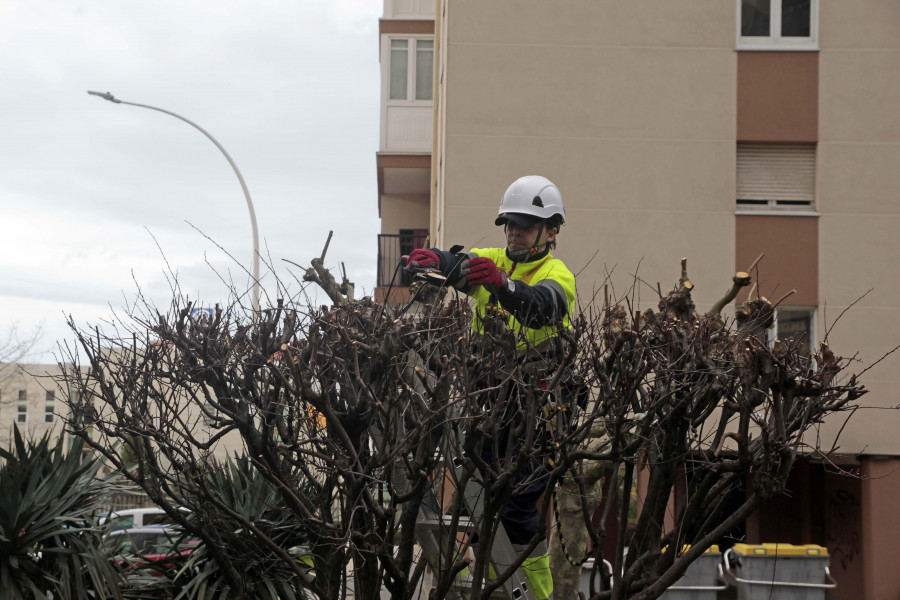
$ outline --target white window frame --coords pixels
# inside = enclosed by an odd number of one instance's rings
[[[818,51],[818,28],[819,0],[810,0],[810,37],[781,37],[781,16],[782,0],[770,0],[770,34],[766,36],[741,36],[742,0],[736,0],[736,49],[741,50],[759,50]]]
[[[419,41],[427,41],[434,42],[434,35],[392,35],[383,35],[382,62],[383,99],[386,106],[433,106],[434,70],[432,66],[432,100],[415,100],[416,78],[416,64],[417,50]],[[390,99],[391,68],[391,48],[393,40],[408,40],[407,55],[407,99]]]
[[[816,352],[817,338],[817,314],[816,307],[804,306],[778,306],[775,311],[773,322],[771,327],[767,333],[770,345],[773,345],[775,340],[778,339],[778,323],[779,311],[784,310],[803,311],[808,313],[810,318],[810,326],[808,343],[810,350],[810,356]]]

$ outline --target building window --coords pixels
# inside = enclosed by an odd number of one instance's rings
[[[773,327],[773,338],[785,343],[800,343],[800,353],[807,356],[811,356],[811,351],[815,346],[815,309],[810,307],[779,307],[776,311],[775,320]]]
[[[434,49],[434,40],[415,40],[416,56],[415,63],[416,67],[415,82],[415,99],[420,100],[431,101],[433,96]]]
[[[818,13],[818,0],[738,0],[738,25],[737,48],[742,49],[784,49],[788,50],[803,49],[816,49]]]
[[[813,211],[815,203],[816,149],[815,144],[760,144],[738,143],[736,167],[736,203],[738,211]]]
[[[27,421],[28,406],[27,397],[27,390],[18,390],[17,415],[17,423],[26,423]]]
[[[399,39],[395,38],[390,40],[389,100],[396,101],[431,101],[433,93],[433,77],[434,43],[433,39],[405,38]]]
[[[45,401],[44,422],[47,423],[53,423],[55,416],[55,396],[54,391],[50,390],[46,391]]]

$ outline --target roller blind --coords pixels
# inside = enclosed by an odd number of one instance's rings
[[[815,195],[815,176],[816,146],[808,144],[737,144],[737,203],[739,207],[746,208],[758,207],[763,208],[808,209],[814,205]]]

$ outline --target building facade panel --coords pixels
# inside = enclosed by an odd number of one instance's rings
[[[866,372],[862,381],[869,391],[858,403],[867,409],[857,411],[845,426],[847,414],[837,415],[824,423],[820,430],[822,448],[830,448],[839,434],[838,444],[842,453],[890,454],[898,455],[897,433],[900,423],[895,407],[900,405],[900,373],[897,368],[895,354]],[[828,328],[834,325],[828,337],[828,343],[835,352],[849,359],[853,358],[847,369],[848,373],[859,372],[879,359],[900,343],[900,309],[893,307],[868,307],[855,306],[842,315],[835,326],[834,321],[846,307],[833,305],[825,297],[819,311],[819,323],[820,339]]]
[[[849,370],[858,371],[876,361],[900,342],[900,307],[896,304],[900,293],[900,281],[896,276],[896,266],[900,261],[900,246],[896,240],[896,232],[900,224],[900,216],[879,214],[829,214],[823,215],[820,224],[820,332],[830,328],[829,343],[839,353],[849,356],[857,352],[859,362],[851,365]],[[841,432],[840,447],[849,452],[900,454],[897,436],[900,419],[896,411],[860,410]],[[865,374],[864,383],[870,391],[861,401],[862,406],[888,408],[900,405],[900,372],[895,359],[889,357]],[[827,440],[837,434],[843,424],[843,419],[830,419],[822,429]],[[833,325],[840,314],[840,321]]]
[[[873,457],[862,462],[862,506],[863,530],[867,532],[863,539],[865,598],[878,599],[896,598],[900,585],[900,570],[896,566],[895,552],[897,540],[900,536],[900,520],[896,515],[896,500],[900,494],[900,477],[895,476],[900,468],[900,461],[895,457]]]
[[[448,204],[461,205],[498,204],[506,185],[521,175],[540,173],[559,183],[568,209],[602,208],[606,210],[717,211],[734,212],[734,142],[727,140],[617,140],[593,138],[572,139],[559,137],[451,135],[448,139],[452,168],[470,175],[453,183],[454,194],[448,197]],[[485,197],[487,188],[495,192]]]
[[[429,203],[427,194],[396,194],[382,196],[382,208],[381,219],[382,223],[381,232],[385,234],[395,233],[402,229],[413,229],[426,228],[429,221]]]
[[[389,152],[430,152],[432,147],[432,108],[417,106],[388,106],[386,110],[387,127],[383,150]]]
[[[897,4],[891,0],[855,0],[851,2],[823,2],[820,11],[819,36],[822,49],[900,49],[900,9]]]
[[[679,50],[648,48],[633,49],[536,45],[476,45],[456,44],[451,40],[448,49],[448,75],[453,83],[447,87],[447,134],[555,136],[578,138],[591,137],[618,139],[733,139],[735,104],[735,53],[729,49],[691,49]]]
[[[900,188],[900,143],[885,143],[823,142],[818,145],[817,194],[817,207],[824,213],[836,215],[883,215],[887,217],[900,215],[900,203],[896,202],[897,192]]]
[[[820,298],[835,306],[847,306],[856,300],[869,289],[874,289],[874,293],[860,301],[860,306],[897,306],[896,300],[900,295],[900,280],[896,276],[896,265],[900,264],[900,246],[897,242],[897,231],[900,226],[900,215],[823,215],[820,224],[820,263],[822,267],[820,275]]]
[[[381,20],[379,23],[379,32],[382,34],[402,34],[407,35],[426,34],[433,35],[434,31],[434,21],[430,20]]]
[[[820,58],[820,126],[819,135],[822,142],[843,141],[900,143],[900,111],[896,110],[900,103],[900,50],[827,51],[823,49]]]
[[[751,274],[757,284],[755,292],[775,301],[793,289],[797,291],[785,302],[789,305],[815,307],[818,303],[818,218],[763,215],[738,215],[736,219],[735,264],[736,270],[746,271],[761,254],[765,255]],[[750,290],[746,289],[737,298],[738,303],[745,301]]]
[[[503,44],[550,44],[608,46],[622,46],[711,47],[734,48],[735,3],[718,0],[690,0],[686,1],[652,0],[624,3],[618,0],[562,0],[551,2],[543,0],[452,0],[450,8],[450,16],[454,42],[489,42]]]
[[[728,289],[733,273],[733,263],[724,251],[734,247],[734,217],[725,213],[681,211],[677,212],[603,211],[586,210],[573,213],[569,264],[581,271],[578,278],[580,295],[592,294],[595,289],[600,291],[609,271],[614,272],[611,278],[617,297],[622,297],[639,276],[640,282],[636,287],[638,307],[656,309],[658,301],[657,283],[665,294],[675,286],[680,275],[680,259],[687,258],[688,273],[695,286],[692,296],[699,311],[704,311]],[[654,247],[666,247],[666,252],[654,251]]]
[[[816,142],[818,134],[818,52],[737,52],[737,140],[743,142]]]

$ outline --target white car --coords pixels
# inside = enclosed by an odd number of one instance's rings
[[[112,512],[105,516],[100,518],[99,523],[102,525],[108,522],[111,524],[111,529],[116,530],[138,528],[152,526],[167,526],[176,524],[163,509],[156,507],[151,508],[146,508],[128,509]],[[181,508],[180,510],[187,512],[187,509]]]

